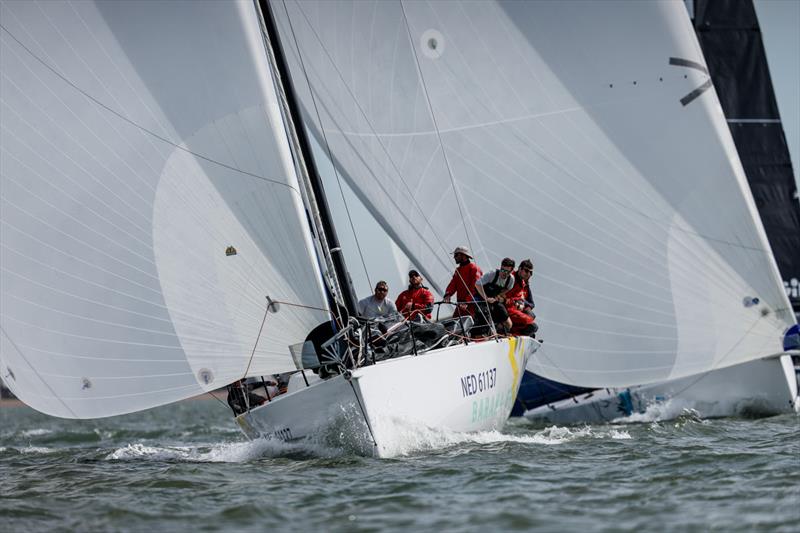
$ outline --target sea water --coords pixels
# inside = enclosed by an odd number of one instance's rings
[[[298,443],[244,440],[225,406],[213,400],[195,400],[131,415],[91,421],[63,420],[41,415],[19,404],[0,408],[0,531],[317,531],[515,531],[797,531],[800,527],[800,419],[796,414],[757,419],[700,420],[687,409],[670,421],[658,421],[663,412],[638,417],[637,423],[570,427],[534,427],[523,420],[511,421],[502,431],[467,434],[411,428],[400,428],[395,459],[364,458],[326,438]]]

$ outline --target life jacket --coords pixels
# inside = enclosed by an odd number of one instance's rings
[[[528,282],[518,277],[516,273],[514,275],[515,280],[513,288],[506,293],[505,298],[507,307],[515,307],[517,301],[521,300],[527,303]]]
[[[497,269],[492,280],[487,284],[483,285],[483,289],[485,293],[487,298],[496,296],[508,288],[509,284],[514,280],[511,275],[508,276],[503,284],[499,283],[500,274],[500,270]]]
[[[413,319],[417,314],[422,314],[428,318],[431,318],[431,305],[435,299],[427,287],[423,286],[415,288],[409,285],[409,288],[401,293],[396,300],[396,306],[398,311],[402,313],[405,318]],[[407,312],[403,310],[408,302],[412,302],[412,310]]]

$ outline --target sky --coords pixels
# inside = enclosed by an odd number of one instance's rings
[[[795,179],[800,190],[800,0],[755,0],[756,13],[758,18],[767,55],[767,60],[790,153]]]

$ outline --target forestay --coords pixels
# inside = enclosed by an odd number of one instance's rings
[[[98,417],[144,409],[215,389],[242,377],[294,369],[288,346],[303,341],[309,330],[329,317],[321,279],[253,2],[246,2],[3,2],[0,20],[2,120],[2,322],[0,364],[3,379],[22,400],[40,411],[64,417]],[[308,307],[281,304],[277,312],[266,314],[267,298]]]
[[[483,270],[496,267],[502,257],[532,258],[537,268],[534,283],[541,334],[546,341],[528,369],[557,381],[586,386],[623,386],[686,376],[780,352],[780,335],[793,318],[739,161],[682,2],[381,2],[334,2],[327,0],[276,3],[275,11],[312,132],[329,148],[339,170],[389,233],[438,288],[448,280],[453,267],[449,254],[457,244],[470,244]]]

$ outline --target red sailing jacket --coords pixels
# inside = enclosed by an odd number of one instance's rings
[[[528,282],[516,276],[516,271],[514,274],[515,284],[505,295],[505,303],[508,308],[515,306],[515,301],[519,300],[523,300],[523,303],[527,304],[527,300]]]
[[[413,319],[419,314],[424,314],[424,317],[431,318],[431,314],[430,310],[434,299],[434,297],[430,290],[422,286],[415,289],[410,288],[400,293],[396,301],[397,310],[401,312],[406,319]],[[405,307],[410,301],[412,305],[411,311],[406,311]],[[423,313],[422,310],[428,310]]]
[[[471,302],[475,289],[475,284],[483,274],[480,268],[473,261],[464,265],[458,266],[452,278],[445,291],[445,296],[455,294],[458,302]]]

